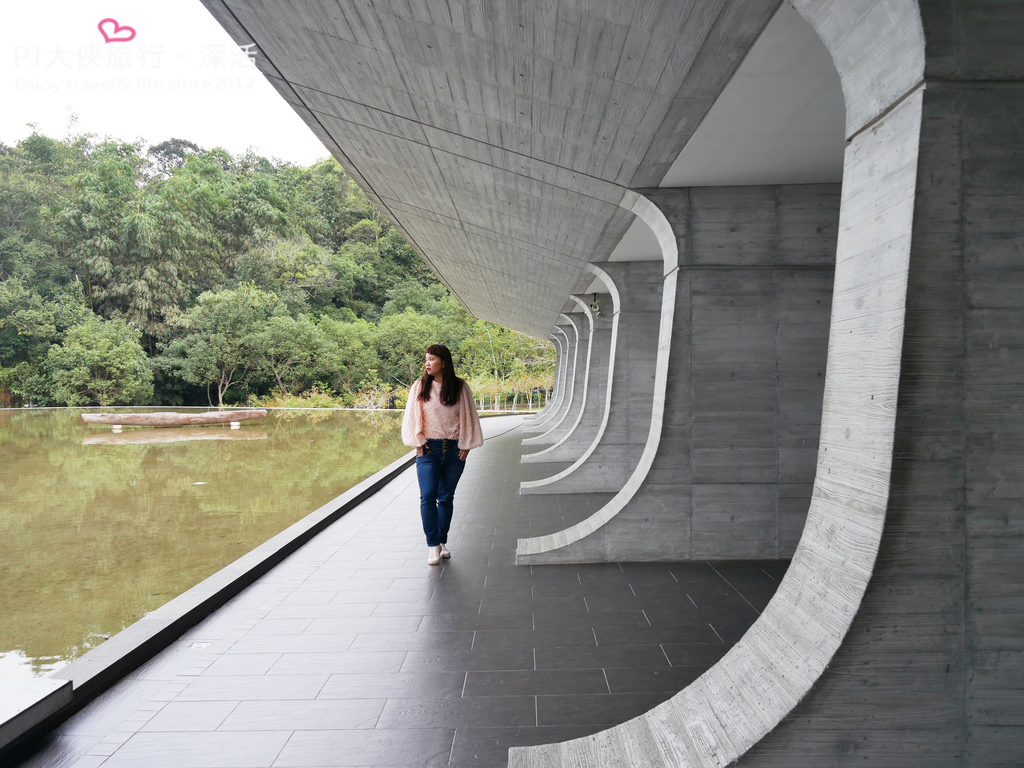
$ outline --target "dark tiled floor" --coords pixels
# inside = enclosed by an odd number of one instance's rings
[[[520,430],[497,434],[516,424],[514,419],[487,420],[486,431],[497,435],[472,455],[459,489],[451,541],[453,559],[442,567],[427,567],[418,520],[415,474],[408,472],[65,725],[25,766],[212,768],[216,766],[505,766],[508,747],[577,738],[639,715],[679,691],[720,658],[753,621],[774,592],[787,564],[776,562],[617,564],[516,567],[513,556],[518,537],[548,533],[577,522],[604,504],[610,494],[519,496],[518,483],[544,465],[520,465]]]

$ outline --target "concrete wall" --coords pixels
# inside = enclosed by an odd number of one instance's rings
[[[811,514],[788,574],[763,615],[722,661],[674,699],[624,726],[567,744],[511,751],[510,766],[645,765],[843,766],[847,765],[1016,766],[1024,764],[1024,581],[1021,563],[1024,431],[1020,392],[1024,367],[1024,236],[1021,228],[1024,188],[1024,54],[1012,39],[1024,16],[1024,3],[985,4],[799,0],[796,4],[826,42],[840,71],[848,107],[848,137],[832,325],[819,458]]]
[[[630,385],[629,417],[640,423],[637,405],[664,408],[658,452],[640,487],[616,518],[588,541],[552,549],[522,562],[762,557],[789,557],[794,550],[809,506],[817,451],[839,204],[839,185],[801,185],[789,187],[752,187],[646,191],[672,226],[681,262],[676,273],[667,387],[664,402],[638,401],[636,385]],[[599,466],[600,480],[578,470],[559,484],[529,486],[523,490],[542,492],[609,488],[613,476],[621,489],[625,477]],[[626,334],[627,356],[650,341],[661,275],[647,274],[650,318],[639,335]],[[655,357],[648,355],[644,362],[626,357],[631,376],[653,383]],[[614,399],[613,409],[622,409],[622,399]]]
[[[1024,574],[1020,564],[1024,532],[1024,408],[1021,403],[1024,363],[1024,243],[1021,226],[1024,203],[1024,61],[1019,46],[1009,52],[1009,30],[1022,28],[1024,3],[997,6],[925,5],[922,9],[928,41],[927,87],[922,96],[922,118],[891,486],[884,530],[872,579],[846,639],[822,678],[790,716],[739,762],[743,765],[899,764],[938,766],[1018,766],[1024,764]]]
[[[712,559],[791,556],[803,527],[811,495],[817,450],[826,357],[840,191],[838,185],[805,185],[790,187],[754,187],[651,191],[646,195],[665,212],[679,239],[681,268],[673,349],[674,372],[670,373],[661,449],[647,483],[672,485],[688,475],[692,489],[690,549],[682,556]]]

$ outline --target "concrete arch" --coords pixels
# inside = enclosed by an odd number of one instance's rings
[[[540,429],[552,419],[559,410],[564,394],[564,385],[567,351],[567,338],[563,330],[556,326],[549,337],[556,348],[556,364],[552,397],[541,412],[524,423],[527,431]]]
[[[588,322],[587,343],[587,350],[584,364],[584,376],[580,395],[575,412],[571,417],[572,422],[553,444],[535,453],[525,454],[522,458],[523,462],[535,461],[541,456],[549,453],[564,444],[573,434],[582,420],[590,386],[590,377],[591,367],[594,351],[594,316],[588,305],[577,296],[573,295],[569,298],[578,305]]]
[[[609,420],[613,390],[614,361],[616,357],[621,301],[618,289],[613,279],[602,269],[590,263],[587,270],[604,284],[611,297],[613,309],[611,339],[609,353],[609,365],[602,409],[602,417],[595,436],[580,456],[571,466],[549,477],[533,481],[524,481],[521,487],[541,489],[545,486],[567,477],[586,462],[594,452],[604,436]]]
[[[571,332],[566,332],[568,352],[566,358],[563,391],[563,399],[556,414],[549,423],[548,429],[540,433],[523,439],[523,445],[542,444],[549,442],[551,434],[561,426],[573,411],[574,404],[578,404],[578,397],[577,393],[580,352],[580,345],[583,339],[579,323],[564,312],[561,316],[563,326],[571,328]]]
[[[527,428],[545,420],[550,414],[549,408],[550,402],[545,400],[544,406],[528,417],[524,419],[523,423]],[[556,359],[555,372],[554,378],[557,379],[557,372],[559,364],[559,346],[556,342],[557,338],[553,333],[547,337],[555,348]]]
[[[925,38],[918,5],[911,0],[831,2],[796,1],[792,4],[810,22],[832,55],[842,82],[847,105],[847,135],[839,235],[820,447],[810,514],[789,571],[763,614],[722,660],[682,692],[642,716],[592,736],[559,744],[510,749],[510,768],[580,765],[601,766],[723,766],[735,761],[773,730],[815,685],[843,641],[860,606],[873,571],[885,521],[892,464],[922,119]]]
[[[661,440],[676,294],[675,273],[678,269],[678,247],[671,225],[660,210],[646,198],[634,192],[627,192],[619,204],[644,220],[658,239],[663,254],[661,318],[658,340],[658,352],[655,370],[654,393],[651,419],[647,439],[639,461],[623,487],[607,504],[590,517],[565,530],[544,536],[520,539],[517,548],[517,560],[524,563],[532,556],[564,548],[584,539],[598,531],[611,520],[631,501],[651,467]]]

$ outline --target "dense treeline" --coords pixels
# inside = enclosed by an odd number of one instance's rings
[[[271,162],[252,153],[238,157],[176,138],[142,151],[142,145],[82,136],[58,140],[34,133],[14,147],[0,145],[0,405],[68,405],[298,403],[369,406],[401,405],[407,385],[419,374],[422,349],[436,340],[448,345],[478,394],[524,393],[551,385],[554,355],[551,344],[469,317],[333,158],[306,168]]]

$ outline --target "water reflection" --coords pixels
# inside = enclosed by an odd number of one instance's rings
[[[151,429],[141,428],[125,432],[88,435],[82,439],[81,445],[124,445],[159,444],[205,440],[263,440],[267,438],[267,432],[252,428],[247,429],[224,427],[180,427],[178,428],[159,428]]]
[[[181,434],[183,430],[133,430],[114,435],[105,427],[87,427],[76,409],[47,411],[0,411],[0,634],[0,674],[46,674],[171,599],[406,452],[399,435],[400,414],[317,411],[274,411],[258,424],[233,430],[217,427],[195,428],[203,433],[228,432],[232,438],[150,442],[157,431]],[[14,665],[21,653],[28,663]]]

